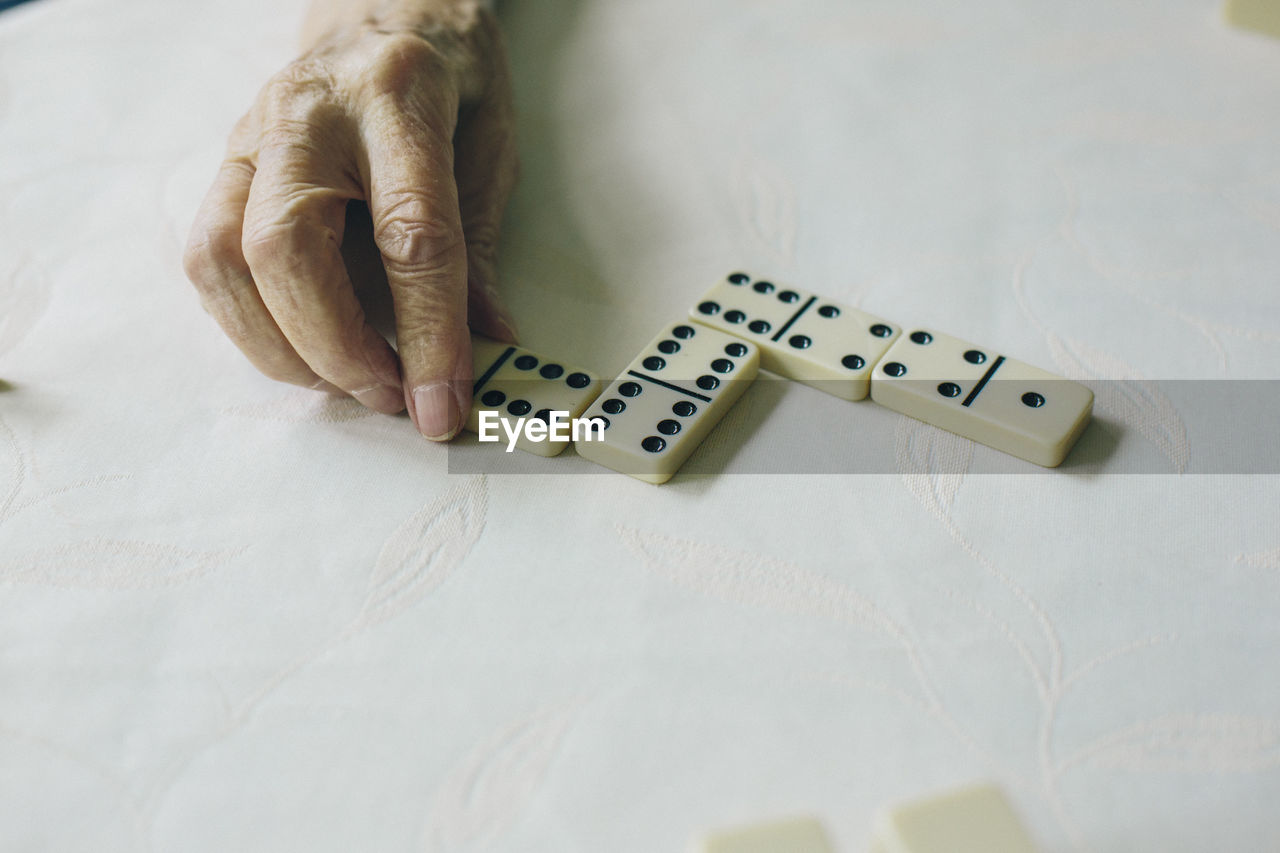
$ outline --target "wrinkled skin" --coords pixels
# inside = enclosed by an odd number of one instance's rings
[[[193,225],[183,263],[206,309],[257,368],[272,379],[351,396],[380,413],[408,411],[421,434],[436,441],[457,433],[470,403],[471,366],[468,327],[499,340],[514,340],[514,324],[497,297],[495,265],[499,225],[516,173],[510,80],[500,33],[491,14],[471,0],[319,0],[309,23],[308,49],[267,83],[231,135],[226,157]],[[346,205],[352,199],[366,199],[394,302],[398,353],[368,324],[340,256]]]

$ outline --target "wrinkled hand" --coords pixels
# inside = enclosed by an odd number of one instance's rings
[[[183,262],[207,310],[258,369],[273,379],[349,395],[381,413],[408,410],[421,434],[438,441],[455,435],[470,404],[471,369],[468,324],[492,338],[514,340],[514,328],[494,289],[497,231],[516,173],[510,82],[500,35],[493,17],[470,2],[420,2],[416,9],[380,21],[376,15],[330,32],[268,83],[230,137],[228,154],[196,218]],[[366,199],[394,301],[398,355],[366,319],[340,255],[347,201]]]

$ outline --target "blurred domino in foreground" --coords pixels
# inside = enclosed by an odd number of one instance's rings
[[[833,849],[821,824],[812,818],[800,817],[747,827],[718,832],[694,841],[689,847],[689,853],[833,853]]]
[[[1035,846],[1010,805],[997,787],[977,786],[913,802],[886,810],[878,821],[870,853],[1036,853]]]
[[[1047,468],[1061,463],[1090,420],[1094,393],[1082,385],[951,336],[918,328],[897,339],[876,366],[871,377],[871,398],[881,405]]]
[[[481,411],[491,411],[514,426],[521,418],[533,418],[547,422],[552,411],[568,412],[567,419],[577,417],[599,393],[602,381],[588,372],[547,358],[520,347],[472,336],[473,400],[464,429],[479,434]],[[558,455],[570,442],[557,440],[531,441],[522,433],[515,443],[516,447],[534,454],[547,457]],[[507,438],[499,426],[498,434],[504,446]]]
[[[860,400],[867,396],[871,371],[901,331],[887,321],[805,291],[764,280],[752,280],[748,274],[736,271],[714,285],[690,311],[691,320],[760,345],[762,368],[847,400]]]
[[[1223,10],[1223,17],[1228,23],[1238,27],[1249,29],[1267,35],[1280,38],[1280,0],[1226,0]]]
[[[602,440],[580,441],[575,444],[579,456],[650,483],[661,484],[670,478],[757,376],[760,355],[758,347],[707,327],[680,323],[663,330],[585,412],[583,418],[601,418],[606,424]]]

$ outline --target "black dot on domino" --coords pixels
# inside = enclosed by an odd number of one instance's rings
[[[548,363],[543,366],[539,372],[542,377],[546,379],[553,380],[559,378],[564,372],[564,368],[560,365],[553,363]]]
[[[633,382],[624,382],[618,388],[618,392],[624,396],[629,397],[635,397],[642,393],[643,388],[639,383]]]
[[[885,338],[892,335],[892,328],[884,324],[875,324],[870,327],[869,331],[874,337]]]
[[[642,364],[646,370],[655,371],[662,370],[666,365],[665,360],[658,356],[650,356],[643,360]]]
[[[888,375],[894,377],[900,377],[906,374],[907,370],[906,366],[898,362],[889,362],[884,365],[884,372]]]
[[[672,335],[676,338],[683,340],[694,337],[695,331],[692,327],[685,325],[680,325],[672,328]]]
[[[506,396],[504,392],[495,389],[487,392],[481,397],[481,402],[486,406],[492,408],[496,408],[506,401]]]
[[[731,357],[737,358],[746,355],[748,351],[745,344],[735,342],[725,345],[724,352]]]
[[[711,362],[711,367],[716,373],[726,374],[732,371],[735,368],[733,362],[727,359],[719,358],[721,359],[716,359]]]
[[[670,436],[679,433],[682,427],[680,423],[671,419],[664,419],[657,424],[657,430],[662,434]]]
[[[549,423],[551,419],[551,409],[543,409],[534,414],[534,418],[545,423]]]
[[[845,368],[856,371],[862,369],[865,365],[865,360],[861,357],[855,354],[851,354],[843,357],[841,363]]]
[[[746,319],[746,315],[742,311],[734,309],[726,312],[724,319],[728,322],[734,324],[738,324],[742,322]]]
[[[758,334],[765,334],[769,332],[772,326],[767,322],[763,320],[754,320],[748,325],[748,329],[752,332]]]
[[[657,346],[659,352],[670,355],[679,351],[681,347],[679,343],[674,340],[667,339],[660,342]]]
[[[972,364],[978,365],[983,363],[988,359],[984,352],[972,349],[965,352],[963,357],[968,362]]]
[[[641,443],[642,448],[648,452],[653,453],[658,453],[665,449],[666,445],[666,441],[660,437],[656,436],[647,436]]]
[[[514,366],[521,370],[531,370],[539,365],[538,359],[531,355],[526,354],[520,356],[515,359]]]
[[[611,423],[609,419],[605,417],[601,416],[596,416],[591,420],[598,420],[603,422],[603,426],[606,431],[610,427]]]
[[[579,372],[573,372],[566,378],[566,382],[571,388],[578,389],[584,388],[589,385],[591,380],[586,374]]]
[[[695,405],[687,401],[677,401],[672,407],[672,412],[678,416],[683,417],[689,417],[696,413],[697,409]]]
[[[775,289],[772,283],[765,281],[758,281],[752,285],[753,289],[757,292],[763,294],[771,293]]]
[[[790,290],[782,290],[777,295],[778,300],[784,303],[789,304],[793,303],[799,300],[799,294]]]
[[[527,414],[532,410],[532,406],[528,401],[521,399],[517,399],[508,404],[507,410],[510,414],[519,417]]]
[[[713,301],[705,301],[698,305],[699,312],[705,315],[716,315],[720,310],[719,304]]]
[[[736,272],[729,275],[727,280],[734,285],[741,285],[750,281],[749,275],[740,272]]]
[[[805,349],[809,347],[812,342],[810,338],[804,335],[794,335],[788,340],[791,347],[798,349]]]
[[[620,399],[612,398],[605,401],[601,404],[601,409],[608,414],[617,415],[625,410],[626,404]]]
[[[1046,401],[1044,397],[1038,393],[1034,392],[1027,392],[1022,395],[1021,402],[1025,405],[1032,408],[1038,408],[1044,405]]]
[[[840,311],[838,307],[831,305],[823,305],[818,309],[818,313],[821,317],[828,318],[835,318],[840,315]]]
[[[960,386],[955,383],[949,382],[945,382],[938,385],[937,389],[940,394],[951,399],[957,396],[962,392]]]
[[[925,331],[919,330],[911,333],[910,340],[917,345],[926,345],[931,343],[933,339],[931,334]]]
[[[696,384],[700,389],[709,391],[717,388],[721,381],[717,377],[710,375],[703,375],[696,380]]]

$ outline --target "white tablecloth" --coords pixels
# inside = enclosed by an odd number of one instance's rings
[[[523,178],[508,218],[501,279],[528,346],[611,376],[718,276],[738,267],[807,287],[906,324],[932,325],[1097,385],[1100,406],[1083,452],[1146,460],[1142,476],[1089,470],[974,474],[991,452],[876,408],[774,381],[752,389],[710,441],[699,470],[656,489],[565,455],[517,474],[461,473],[449,450],[418,438],[405,417],[386,417],[261,378],[203,314],[180,269],[180,247],[231,126],[267,75],[291,58],[303,3],[40,0],[0,15],[0,622],[0,849],[7,851],[676,851],[699,830],[805,811],[822,817],[842,851],[863,851],[881,805],[981,778],[1002,783],[1045,851],[1280,850],[1280,478],[1191,472],[1208,449],[1154,380],[1280,377],[1280,42],[1225,28],[1212,3],[676,0],[513,0],[503,8],[518,85]],[[879,473],[751,473],[734,461],[789,452],[786,424],[829,435],[804,449],[820,471],[823,449],[858,440],[860,422],[888,425]]]

